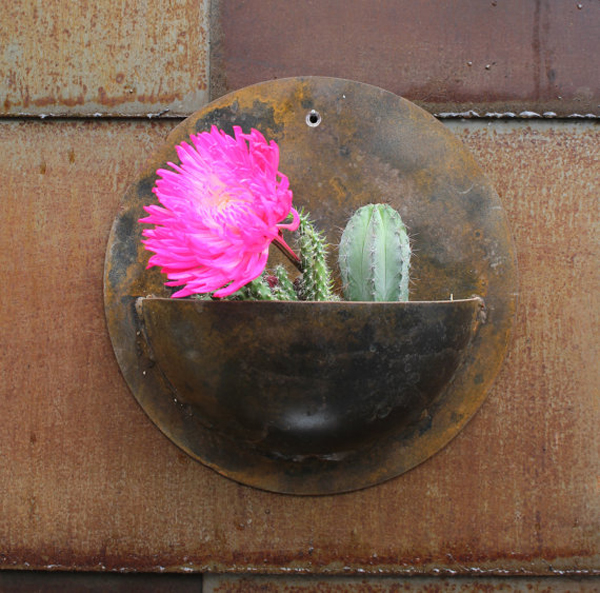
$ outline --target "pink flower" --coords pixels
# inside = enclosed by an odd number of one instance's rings
[[[194,146],[184,142],[175,147],[181,164],[167,163],[174,170],[160,169],[156,172],[159,177],[153,190],[162,206],[152,205],[143,207],[150,214],[139,222],[157,225],[143,231],[145,248],[155,253],[149,260],[148,267],[159,266],[169,279],[167,286],[185,286],[172,296],[183,297],[193,294],[213,292],[218,297],[228,296],[259,276],[266,266],[270,243],[274,243],[297,259],[283,239],[281,229],[295,230],[299,223],[298,213],[292,207],[292,195],[287,177],[279,172],[279,149],[274,140],[268,143],[260,132],[254,129],[247,135],[238,127],[233,127],[235,138],[212,126],[211,131],[189,136]],[[282,224],[291,213],[292,223]]]

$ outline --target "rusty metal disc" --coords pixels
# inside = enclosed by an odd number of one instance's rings
[[[105,266],[105,308],[109,332],[122,373],[142,408],[166,436],[197,460],[236,481],[270,491],[297,494],[328,494],[359,489],[396,477],[432,456],[461,430],[483,402],[504,358],[516,309],[517,275],[515,257],[504,210],[494,189],[461,142],[432,116],[400,97],[373,86],[340,79],[307,77],[272,81],[245,88],[214,101],[178,125],[128,190],[109,237]],[[412,268],[411,303],[297,303],[207,303],[171,300],[160,271],[145,269],[149,255],[141,245],[143,206],[156,201],[152,193],[157,169],[176,159],[175,145],[215,125],[229,133],[236,124],[246,132],[255,127],[280,146],[280,170],[289,177],[296,207],[304,206],[334,246],[348,218],[360,205],[385,201],[398,210],[409,228],[415,254]],[[270,363],[259,363],[243,353],[273,320],[285,320],[281,334],[288,346],[312,320],[308,338],[294,352],[314,350],[316,358],[299,359],[316,379],[322,367],[333,384],[343,384],[348,394],[348,410],[343,399],[327,408],[328,387],[321,384],[310,406],[321,398],[330,416],[319,415],[322,430],[311,433],[317,424],[289,421],[305,403],[298,387],[296,409],[274,386],[283,385],[290,391],[291,349],[268,350]],[[365,431],[359,421],[361,407],[379,391],[360,374],[348,381],[334,371],[346,355],[339,320],[346,318],[351,336],[363,331],[365,346],[353,344],[354,358],[368,373],[386,375],[387,385],[413,385],[413,403],[402,414],[377,407],[367,412]],[[388,325],[406,334],[413,314],[415,340],[396,347]],[[394,364],[394,355],[421,361],[417,373]],[[176,349],[192,326],[193,330],[180,360]],[[254,410],[261,407],[279,419],[266,422]],[[208,343],[219,347],[197,346],[217,326],[221,328]],[[443,378],[429,383],[410,378],[429,374]],[[226,373],[233,368],[235,380],[225,380]],[[248,387],[252,380],[260,387],[254,391]],[[397,420],[376,423],[390,415]],[[484,319],[478,298],[485,302]],[[228,349],[232,361],[223,364]]]

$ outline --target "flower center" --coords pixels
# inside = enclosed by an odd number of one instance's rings
[[[208,202],[209,207],[214,210],[218,213],[222,213],[230,204],[231,202],[235,202],[239,201],[239,200],[226,191],[219,191],[211,194]]]

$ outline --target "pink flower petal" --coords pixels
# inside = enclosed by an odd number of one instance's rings
[[[145,248],[153,253],[147,267],[158,266],[168,277],[167,286],[182,286],[172,297],[183,297],[198,293],[215,292],[215,296],[227,296],[259,276],[265,268],[270,244],[275,240],[281,242],[280,229],[295,230],[299,223],[298,214],[292,207],[292,195],[287,177],[279,172],[279,147],[272,141],[268,143],[258,130],[252,129],[248,135],[235,125],[233,137],[213,126],[211,131],[190,136],[191,144],[184,142],[175,147],[180,163],[168,163],[169,169],[160,169],[153,191],[161,205],[144,206],[147,215],[138,222],[156,225],[143,231]],[[284,222],[291,212],[293,222]]]

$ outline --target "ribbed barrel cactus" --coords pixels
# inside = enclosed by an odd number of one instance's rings
[[[339,264],[345,299],[352,301],[407,301],[409,294],[409,277],[411,248],[407,230],[398,212],[387,204],[370,204],[357,210],[351,218],[343,232],[339,247]]]

